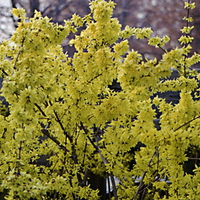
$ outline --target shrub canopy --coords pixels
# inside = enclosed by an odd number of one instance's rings
[[[50,22],[50,19],[36,12],[33,18],[26,19],[24,9],[13,9],[13,14],[20,19],[18,27],[10,39],[0,44],[0,63],[3,80],[2,94],[9,104],[9,114],[2,114],[0,118],[1,122],[0,133],[0,189],[9,191],[6,199],[70,199],[75,200],[82,199],[95,200],[99,198],[99,190],[95,190],[90,186],[88,172],[110,179],[115,199],[174,199],[189,199],[197,200],[200,196],[200,168],[196,165],[193,174],[184,172],[184,163],[188,160],[187,151],[192,147],[198,147],[200,143],[200,103],[198,99],[198,81],[200,77],[196,71],[190,68],[200,61],[200,55],[195,53],[191,55],[191,43],[193,39],[189,34],[193,28],[190,24],[191,16],[184,18],[186,25],[182,30],[182,35],[179,40],[180,46],[167,51],[164,46],[171,38],[154,36],[151,28],[134,28],[127,26],[122,30],[118,20],[111,17],[115,5],[114,1],[95,0],[90,2],[91,13],[82,18],[75,14],[63,26]],[[148,44],[160,48],[163,53],[162,60],[149,60],[142,57],[139,52],[129,48],[128,37],[146,40]],[[180,100],[178,104],[167,103],[164,99],[157,97],[157,92],[180,91]],[[76,33],[75,39],[68,41],[76,50],[72,58],[62,51],[62,42],[71,32]],[[115,79],[120,83],[121,92],[109,88]],[[172,68],[178,71],[179,77],[173,80],[167,80],[172,72]],[[195,3],[185,3],[185,9],[189,11],[195,7]],[[160,115],[159,128],[154,126],[158,111]],[[40,166],[38,162],[42,155],[46,157],[46,162]],[[114,177],[118,178],[118,185]]]

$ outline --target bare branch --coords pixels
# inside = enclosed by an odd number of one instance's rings
[[[136,200],[137,196],[139,193],[144,184],[143,182],[146,175],[148,171],[146,171],[148,170],[144,171],[142,176],[137,190],[134,196],[133,200]],[[148,163],[147,168],[149,168],[150,167],[154,157],[157,155],[158,151],[158,147],[155,147],[155,149]]]
[[[37,103],[34,103],[34,104],[38,109],[44,117],[47,117],[43,110],[41,108]]]
[[[44,129],[41,130],[44,135],[46,136],[56,144],[63,150],[66,152],[70,152],[69,151],[66,147],[61,144],[60,143],[56,138],[57,137],[55,137],[51,135],[50,134],[48,130],[44,128]]]
[[[39,11],[39,8],[40,4],[39,0],[29,0],[29,4],[30,8],[29,17],[33,17],[34,15],[35,10]]]
[[[85,132],[86,136],[92,145],[98,153],[99,153],[104,164],[108,164],[108,163],[107,159],[103,156],[101,151],[99,147],[100,146],[95,145],[95,144],[91,138],[90,138],[88,134],[89,132],[85,127],[82,122],[79,123],[81,124],[80,129],[81,129]],[[117,200],[118,200],[117,191],[116,185],[115,181],[114,176],[111,172],[110,175],[113,188],[114,199]]]
[[[174,130],[174,132],[178,131],[178,130],[187,125],[193,121],[199,118],[200,118],[200,116],[198,116],[194,118],[187,122],[186,122]]]
[[[66,131],[58,115],[56,111],[55,110],[53,111],[56,118],[56,120],[60,126],[63,131],[65,136],[68,138],[71,143],[72,143],[72,138]]]

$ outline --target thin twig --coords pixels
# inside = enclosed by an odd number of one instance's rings
[[[17,62],[22,51],[21,49],[23,46],[25,39],[25,37],[23,37],[22,40],[19,52],[17,54],[13,67],[13,69],[16,69]]]
[[[72,170],[69,171],[66,167],[66,171],[69,176],[69,184],[71,188],[73,188],[72,177],[73,179]],[[72,192],[72,194],[73,200],[77,200],[76,199],[74,192]]]
[[[20,164],[22,150],[22,143],[23,143],[21,140],[19,145],[18,152],[18,156],[16,164],[17,165],[16,168],[17,170],[16,175],[19,176],[20,175],[20,171],[21,163]]]
[[[146,175],[148,171],[146,171],[148,170],[144,171],[142,176],[137,190],[134,196],[133,200],[136,200],[137,196],[138,195],[140,190],[143,186],[144,183],[143,182]],[[158,151],[158,147],[155,147],[155,149],[151,157],[151,158],[148,163],[147,167],[148,169],[151,165],[151,161],[152,162],[154,157],[156,156]]]
[[[188,158],[188,160],[200,160],[200,158]]]
[[[54,112],[56,119],[56,120],[59,124],[62,130],[65,132],[65,129],[56,111],[54,109],[53,113]]]
[[[95,145],[95,144],[89,136],[88,134],[89,132],[84,126],[82,122],[80,122],[81,126],[80,129],[82,129],[86,135],[86,136],[90,142],[97,152],[99,152],[99,149],[97,145]]]
[[[63,131],[64,135],[68,138],[71,144],[72,157],[75,164],[76,164],[80,163],[78,161],[76,150],[76,149],[73,142],[73,138],[66,132],[64,127],[56,111],[55,110],[53,111],[56,118],[56,120],[60,126]],[[80,174],[78,172],[77,174],[77,178],[79,182],[80,185],[82,183],[82,179]],[[50,104],[51,105],[52,105],[51,101]]]
[[[61,144],[60,143],[56,138],[57,137],[55,137],[51,135],[50,134],[48,130],[47,129],[43,129],[41,130],[44,135],[46,136],[56,144],[63,150],[66,152],[70,152],[69,151],[66,147]]]
[[[168,51],[159,45],[158,46],[164,53],[168,53],[166,52]]]
[[[11,0],[11,4],[12,8],[17,8],[16,4],[17,4],[15,0]],[[10,16],[12,16],[12,20],[15,28],[17,28],[17,23],[13,15]]]
[[[85,127],[82,122],[79,123],[81,124],[80,129],[81,129],[85,132],[86,136],[92,145],[98,153],[99,153],[104,164],[108,164],[109,163],[105,157],[103,156],[101,151],[99,147],[99,146],[96,145],[89,136],[88,134],[89,132]],[[111,172],[110,174],[111,180],[113,188],[114,200],[118,200],[117,193],[116,182],[115,184],[114,176]]]
[[[44,117],[47,117],[43,110],[41,108],[37,103],[34,103],[34,104],[38,109]]]
[[[198,116],[194,118],[187,122],[186,122],[174,130],[174,132],[175,132],[180,129],[186,125],[199,118],[200,118],[200,116]]]
[[[187,20],[190,16],[190,8],[188,8],[187,11],[187,18],[186,16]],[[189,22],[190,21],[186,20],[186,25],[187,29],[189,26]],[[188,3],[191,3],[191,0],[188,0]],[[188,35],[187,33],[186,35]]]
[[[99,74],[97,75],[88,81],[87,80],[87,84],[91,83],[91,82],[102,75],[103,74]]]
[[[73,141],[71,136],[67,133],[59,117],[56,111],[55,110],[53,111],[56,118],[56,120],[60,126],[63,131],[65,136],[69,139],[70,143],[72,143],[72,141]]]
[[[6,70],[2,69],[3,75],[4,73],[7,77],[9,75],[4,71]]]
[[[84,174],[84,177],[82,183],[79,185],[83,187],[84,186],[86,186],[86,183],[89,176],[89,169],[87,167]]]

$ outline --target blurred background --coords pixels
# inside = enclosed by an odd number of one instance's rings
[[[159,36],[169,35],[171,38],[170,42],[166,45],[165,49],[171,49],[179,44],[177,40],[181,34],[180,30],[187,22],[182,20],[184,16],[187,16],[187,10],[183,9],[185,0],[136,0],[113,0],[116,4],[116,8],[114,11],[114,17],[118,18],[123,28],[127,25],[134,27],[151,27],[154,32],[154,36],[158,35]],[[83,16],[90,12],[88,4],[89,4],[88,0],[0,0],[0,41],[9,38],[17,26],[17,19],[13,18],[11,12],[11,8],[23,7],[26,11],[28,17],[33,17],[35,9],[41,12],[43,16],[47,16],[52,19],[53,22],[62,24],[64,19],[70,19],[74,13]],[[130,47],[138,51],[146,58],[150,59],[156,57],[159,59],[163,53],[161,49],[150,46],[148,46],[146,40],[136,40],[133,36],[130,40]],[[195,26],[191,34],[196,38],[191,45],[194,52],[200,53],[200,1],[196,0],[196,8],[190,13],[194,20],[191,25]],[[64,51],[68,51],[71,56],[74,50],[67,45],[70,38],[69,38],[63,42]],[[72,39],[73,35],[70,36]]]

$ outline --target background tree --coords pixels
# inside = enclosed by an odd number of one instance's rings
[[[185,24],[185,22],[179,19],[183,18],[186,14],[182,8],[185,1],[150,0],[134,1],[136,0],[114,0],[117,4],[114,13],[114,17],[118,18],[123,27],[129,25],[132,27],[152,27],[155,35],[162,37],[169,34],[171,39],[165,48],[170,49],[175,46],[179,45],[177,41],[181,34],[180,30]],[[12,4],[12,7],[16,8],[17,7],[25,8],[27,13],[28,17],[32,17],[35,9],[41,12],[43,16],[47,16],[52,19],[53,22],[58,22],[59,24],[63,24],[63,20],[68,19],[72,16],[73,13],[76,13],[82,16],[89,13],[88,4],[88,0],[58,0],[54,1],[38,0],[11,0]],[[129,39],[131,48],[138,50],[143,56],[148,58],[156,56],[157,58],[161,58],[162,54],[162,50],[153,48],[153,47],[147,45],[145,40],[137,42],[133,37]],[[193,11],[192,15],[194,19],[193,25],[195,25],[192,35],[196,38],[192,44],[193,48],[193,52],[199,52],[199,30],[198,32],[200,20],[199,13],[199,3],[197,0],[197,8]],[[74,49],[68,47],[67,43],[67,39],[63,44],[64,50],[70,52],[70,55],[74,55],[73,54]],[[73,36],[73,33],[69,38],[70,40]],[[14,19],[15,23],[16,27],[16,19]],[[11,17],[8,13],[8,17]],[[9,20],[7,17],[7,21]],[[5,28],[1,30],[5,30]]]

